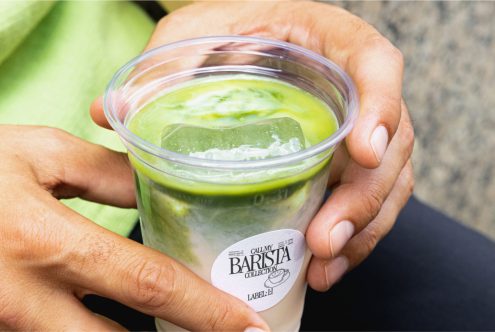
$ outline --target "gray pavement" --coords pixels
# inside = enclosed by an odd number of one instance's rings
[[[336,3],[368,21],[403,51],[406,63],[403,93],[413,119],[416,133],[416,142],[413,160],[415,168],[417,197],[453,217],[495,239],[495,2],[425,2],[421,1],[391,2],[338,2]]]

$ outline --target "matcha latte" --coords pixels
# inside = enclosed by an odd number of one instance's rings
[[[134,171],[138,206],[144,243],[179,261],[216,287],[242,300],[262,316],[273,331],[297,331],[300,325],[306,288],[305,276],[310,256],[304,236],[309,223],[321,204],[326,187],[332,154],[338,144],[351,130],[357,107],[356,92],[348,76],[334,64],[319,55],[292,44],[254,37],[220,36],[181,41],[154,49],[128,63],[114,77],[105,94],[105,114],[126,145]],[[177,326],[157,318],[157,330],[180,330]]]
[[[183,263],[205,279],[224,290],[222,276],[215,282],[212,269],[221,252],[240,241],[261,234],[282,229],[295,230],[296,239],[301,240],[308,222],[318,208],[325,185],[327,159],[308,167],[303,161],[298,167],[261,170],[247,177],[243,170],[224,175],[232,184],[215,185],[209,181],[216,176],[207,170],[195,170],[169,169],[173,175],[151,173],[142,162],[131,156],[135,171],[145,244],[160,250]],[[232,75],[195,79],[175,87],[146,105],[127,120],[127,127],[138,136],[165,149],[197,158],[216,160],[237,161],[258,160],[279,157],[295,153],[319,143],[337,130],[337,121],[331,109],[315,96],[292,85],[278,80],[246,75]],[[258,278],[262,281],[261,285],[236,295],[262,313],[268,321],[284,330],[297,328],[297,324],[283,317],[285,313],[304,299],[304,263],[305,250],[298,247],[304,243],[295,243],[294,234],[282,234],[277,243],[247,245],[244,255],[225,257],[228,272],[226,278],[236,274],[248,279]],[[278,287],[265,287],[265,282],[282,282],[286,268],[282,265],[295,260],[300,262],[288,272],[294,274],[285,283],[292,286],[285,289]],[[291,241],[286,250],[277,251],[280,242]],[[270,297],[274,298],[267,305],[263,304]],[[271,246],[268,251],[257,247]],[[270,309],[275,303],[278,309]],[[291,324],[284,327],[283,322]]]

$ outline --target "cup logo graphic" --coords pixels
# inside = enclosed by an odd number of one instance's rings
[[[276,287],[280,285],[288,280],[290,276],[290,273],[288,269],[281,269],[275,271],[270,274],[264,284],[266,288],[271,288]]]

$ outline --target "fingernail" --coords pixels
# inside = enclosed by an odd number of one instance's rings
[[[380,163],[382,160],[386,150],[388,142],[388,132],[386,128],[382,125],[379,125],[373,132],[371,138],[371,145],[374,152],[375,156]]]
[[[342,221],[337,224],[330,230],[329,234],[329,238],[330,252],[332,257],[334,257],[338,254],[353,235],[354,233],[354,226],[352,222],[345,220],[347,221]]]
[[[348,269],[349,265],[348,259],[344,256],[340,256],[328,262],[325,266],[326,279],[328,288],[332,287],[335,283],[339,281]]]
[[[245,329],[244,332],[265,332],[265,330],[255,327],[249,327]]]

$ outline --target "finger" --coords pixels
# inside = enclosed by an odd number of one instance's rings
[[[243,302],[215,288],[179,263],[155,250],[143,246],[133,241],[123,238],[92,223],[65,207],[58,204],[52,207],[73,220],[70,247],[65,249],[64,260],[70,262],[61,274],[66,282],[77,285],[80,294],[91,293],[110,298],[149,315],[164,319],[189,330],[244,330],[249,327],[255,327],[264,330],[268,330],[266,323],[250,308]]]
[[[351,269],[357,266],[371,253],[376,246],[391,230],[400,212],[412,195],[414,185],[413,172],[411,161],[408,161],[397,181],[392,191],[383,206],[378,216],[364,229],[353,238],[342,250],[341,255],[347,257],[349,261]]]
[[[288,35],[288,41],[304,46],[322,54],[344,68],[351,77],[356,85],[358,91],[360,103],[360,114],[353,130],[346,140],[351,157],[359,164],[364,167],[371,168],[377,167],[383,158],[386,149],[397,129],[401,117],[400,107],[402,91],[403,67],[403,57],[399,50],[395,47],[373,27],[358,17],[340,8],[326,4],[316,4],[300,3],[293,5],[303,7],[292,20]]]
[[[208,50],[212,52],[229,47],[227,42],[219,41],[206,45],[202,45],[196,50],[183,51],[184,49],[167,50],[166,54],[159,53],[154,55],[150,54],[135,66],[131,73],[126,78],[126,96],[121,96],[117,93],[114,99],[121,104],[124,97],[130,100],[134,98],[129,97],[130,91],[139,90],[143,99],[155,95],[163,90],[163,86],[149,86],[149,80],[156,80],[156,77],[163,77],[193,68],[204,66],[232,65],[247,64],[252,65],[260,60],[258,56],[243,54],[237,54],[230,56],[226,54],[219,56],[214,54],[206,55]],[[182,40],[198,37],[204,37],[210,35],[229,35],[232,29],[227,22],[234,24],[237,20],[229,14],[223,16],[220,24],[210,24],[209,15],[213,14],[215,20],[223,14],[209,10],[203,11],[203,15],[192,22],[189,17],[195,17],[200,8],[210,9],[208,5],[197,3],[194,7],[192,14],[188,8],[184,8],[160,20],[144,51],[148,51],[154,48]],[[94,122],[105,128],[111,128],[104,114],[103,98],[99,97],[91,105],[90,112]],[[260,51],[267,46],[255,45],[236,45],[235,50],[254,51]],[[254,8],[247,3],[233,4],[235,7]],[[145,95],[140,88],[147,85]],[[181,23],[184,19],[188,20],[187,24]],[[188,76],[181,79],[187,80]],[[243,19],[243,15],[237,19]],[[206,24],[208,28],[204,30]],[[177,29],[178,25],[182,29]]]
[[[337,256],[340,251],[353,235],[357,233],[376,217],[381,208],[382,204],[390,192],[400,172],[411,155],[414,137],[412,128],[405,107],[400,127],[393,139],[380,167],[373,169],[365,169],[354,163],[349,164],[342,176],[340,185],[336,188],[310,224],[306,234],[309,247],[315,256],[327,259]]]
[[[339,281],[346,272],[358,265],[372,252],[378,242],[390,231],[394,224],[400,211],[406,203],[412,193],[414,182],[410,160],[402,171],[392,191],[385,202],[378,216],[365,228],[348,242],[338,257],[330,260],[313,257],[308,268],[307,277],[309,285],[314,289],[318,291],[326,291],[334,284]]]
[[[189,11],[189,8],[183,8],[169,15],[159,21],[148,43],[143,51],[147,51],[159,46],[174,42],[179,40],[208,35],[226,35],[226,25],[217,26],[216,24],[209,24],[208,29],[204,30],[204,18],[199,17],[198,20],[188,20],[186,25],[182,20],[186,19],[187,14],[182,14],[183,11]],[[94,122],[103,128],[112,129],[104,113],[103,99],[100,95],[93,102],[90,107],[90,114]],[[138,68],[144,69],[154,65],[159,60],[159,56],[147,60],[146,64],[140,64]],[[202,6],[202,4],[198,4],[194,6]],[[118,96],[114,99],[119,100]]]
[[[276,4],[272,2],[266,2],[260,5],[247,2],[217,2],[213,4],[199,2],[176,11],[171,15],[167,16],[160,20],[145,49],[148,50],[166,44],[181,40],[198,37],[226,35],[233,34],[242,34],[241,26],[252,27],[260,22],[266,21],[270,17],[274,16],[269,14]],[[211,10],[212,5],[216,5],[215,10]],[[260,7],[264,8],[263,12],[258,11]],[[197,19],[191,20],[192,16]]]
[[[90,114],[94,122],[98,125],[104,128],[108,129],[112,129],[104,113],[103,104],[103,97],[99,95],[92,103],[90,107]]]
[[[357,86],[360,102],[360,114],[351,133],[346,139],[347,146],[352,158],[363,167],[377,167],[383,158],[389,142],[397,130],[401,115],[401,101],[403,66],[402,55],[385,38],[381,37],[370,39],[369,46],[365,43],[362,50],[349,58],[347,69]]]
[[[43,150],[44,154],[25,154],[31,156],[31,163],[37,175],[37,179],[41,185],[51,192],[55,197],[60,198],[80,197],[92,201],[123,207],[135,207],[134,184],[132,170],[128,159],[126,155],[80,139],[64,131],[58,129],[42,127],[34,127],[29,131],[24,131],[22,137],[24,143],[29,140],[30,144],[26,147],[32,150]]]
[[[269,14],[272,7],[276,6],[276,4],[266,2],[262,4],[244,3],[224,3],[218,2],[214,4],[208,3],[197,3],[180,9],[160,20],[156,28],[144,50],[145,51],[167,44],[181,40],[208,36],[248,34],[263,35],[260,31],[252,33],[248,31],[243,31],[245,28],[257,30],[254,28],[262,21],[270,20],[273,16]],[[92,104],[90,109],[90,113],[95,123],[105,128],[111,128],[104,114],[103,109],[102,97],[98,97]],[[208,57],[198,57],[191,60],[186,58],[175,61],[171,64],[175,69],[179,65],[190,68],[193,66],[189,61],[193,61],[199,66]],[[159,55],[139,65],[140,70],[150,67],[159,62],[163,62]],[[252,22],[245,22],[245,18],[252,17]],[[216,10],[211,10],[212,5],[217,5]],[[263,12],[259,11],[259,6],[263,6]],[[263,19],[259,18],[261,13],[264,17]],[[220,42],[217,46],[223,45]],[[177,54],[179,59],[181,54]],[[215,44],[210,46],[214,48]],[[222,57],[222,61],[226,60]]]
[[[2,330],[43,331],[63,331],[67,330],[82,331],[124,331],[125,329],[117,323],[107,318],[98,317],[89,311],[71,294],[60,286],[62,285],[52,286],[48,285],[38,278],[32,276],[28,277],[25,275],[15,275],[15,282],[10,282],[9,292],[10,296],[6,296],[2,297],[1,302],[3,305],[0,311],[0,319]],[[4,282],[8,282],[14,273],[4,272],[2,276]],[[29,299],[27,302],[24,295],[29,294]]]
[[[33,317],[29,318],[29,324],[20,327],[19,330],[30,331],[65,331],[69,330],[76,331],[128,331],[124,327],[106,317],[95,315],[90,312],[81,305],[74,303],[65,302],[58,305],[46,305],[46,298],[45,303],[40,304],[43,308],[42,313]],[[51,302],[56,299],[50,299]]]
[[[103,321],[107,323],[111,331],[127,331],[127,329],[123,327],[123,326],[109,318],[99,314],[95,313],[94,314],[94,315]]]
[[[64,331],[68,330],[79,331],[128,331],[125,328],[116,322],[106,317],[95,314],[86,309],[76,298],[72,297],[66,299],[60,300],[55,304],[46,304],[47,298],[44,304],[40,304],[43,309],[41,314],[37,316],[33,322],[37,328],[27,330],[50,331]],[[50,303],[58,299],[50,298]]]

